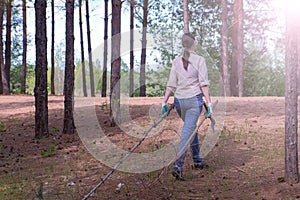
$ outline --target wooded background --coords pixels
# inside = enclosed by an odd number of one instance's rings
[[[282,9],[276,6],[272,0],[228,0],[192,1],[126,0],[82,1],[68,0],[64,1],[28,0],[0,0],[0,80],[0,94],[34,94],[35,100],[36,138],[48,136],[48,94],[57,95],[64,95],[64,133],[75,133],[73,114],[74,94],[95,97],[98,93],[103,97],[110,95],[110,107],[111,125],[115,125],[115,120],[119,121],[120,103],[121,94],[125,93],[129,96],[163,96],[172,60],[181,53],[180,40],[183,30],[192,32],[196,36],[197,48],[197,53],[206,58],[209,74],[211,96],[286,96],[287,101],[286,120],[291,117],[291,121],[286,121],[286,127],[292,126],[294,130],[286,129],[288,146],[291,141],[297,143],[297,99],[300,88],[300,78],[296,79],[299,72],[299,16],[294,12],[287,14],[286,25]],[[122,24],[128,24],[130,32],[130,38],[127,42],[129,47],[129,62],[121,54]],[[65,38],[63,42],[56,40],[55,16],[63,13],[65,18]],[[99,26],[103,27],[103,39],[98,38],[99,43],[92,43],[91,29]],[[89,7],[91,1],[95,6],[97,2],[106,15],[101,16],[95,15],[96,7]],[[103,44],[103,52],[101,56],[102,60],[96,59],[93,50]],[[35,47],[35,61],[28,61],[28,47]],[[148,49],[147,35],[154,37],[155,49]],[[35,30],[27,30],[27,20],[35,20]],[[293,151],[286,156],[297,158],[297,145],[292,145]],[[80,53],[77,55],[74,47],[76,42],[81,44]],[[27,19],[27,12],[35,12],[35,19]],[[137,51],[133,45],[136,40],[140,40],[140,47]],[[90,17],[98,17],[97,23],[90,24]],[[141,40],[133,34],[136,29],[141,33]],[[122,18],[126,13],[130,13],[130,19]],[[75,26],[79,26],[80,32],[75,34]],[[299,180],[298,169],[293,171]],[[298,158],[291,167],[295,169]],[[74,17],[74,12],[78,12],[78,19]],[[293,1],[289,0],[287,4],[291,6]],[[101,33],[93,33],[94,38]],[[286,82],[285,75],[290,78]],[[46,22],[51,20],[51,26]],[[85,21],[83,14],[85,10]]]
[[[212,95],[223,95],[225,87],[227,96],[284,96],[284,21],[278,10],[270,0],[244,1],[244,5],[239,5],[238,2],[214,0],[210,1],[189,2],[189,15],[190,31],[196,36],[200,54],[207,58]],[[120,16],[116,20],[123,24],[128,24],[131,30],[135,29],[144,30],[155,38],[158,57],[154,60],[150,55],[153,50],[146,51],[145,45],[145,38],[140,50],[132,51],[130,62],[121,58],[121,63],[120,73],[123,77],[128,76],[128,81],[121,84],[128,86],[123,88],[131,88],[131,96],[161,96],[163,92],[172,59],[181,53],[179,39],[183,32],[183,1],[153,1],[124,1],[119,7]],[[112,15],[112,5],[108,1],[92,1],[92,5],[97,8],[89,8],[89,1],[74,1],[74,12],[80,12],[79,17],[75,18],[74,26],[79,26],[81,31],[75,35],[75,43],[82,44],[82,52],[86,54],[81,55],[80,50],[76,50],[74,57],[75,73],[75,88],[82,88],[79,95],[87,95],[87,89],[91,97],[100,92],[104,97],[110,88],[105,85],[110,84],[111,69],[107,65],[107,56],[99,55],[93,55],[93,50],[104,44],[111,35],[107,31],[112,31],[111,24],[118,26],[118,22],[111,22],[116,14]],[[1,71],[3,75],[0,93],[9,94],[15,94],[22,93],[33,94],[35,75],[34,71],[35,61],[27,59],[28,45],[30,50],[35,45],[34,30],[27,30],[27,12],[34,12],[34,1],[27,1],[16,0],[12,1],[2,1],[0,16],[2,53],[0,59],[3,66]],[[65,63],[66,56],[65,41],[57,40],[55,28],[66,28],[59,26],[55,16],[65,15],[66,10],[64,2],[58,1],[45,1],[47,19],[47,36],[48,61],[48,89],[51,94],[63,94]],[[98,44],[91,44],[91,37],[97,37]],[[94,32],[94,27],[103,27],[103,32]],[[89,24],[91,18],[98,18],[98,23]],[[224,86],[220,85],[220,75],[224,76]],[[105,16],[100,15],[99,9],[106,9]],[[158,68],[154,70],[151,66],[156,61]],[[98,35],[104,35],[102,40]],[[134,92],[133,88],[140,88]]]

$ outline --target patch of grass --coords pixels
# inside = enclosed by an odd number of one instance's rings
[[[43,199],[43,183],[40,183],[40,185],[36,196],[37,196],[38,199],[41,200]]]
[[[52,133],[54,134],[59,132],[59,128],[55,127],[52,127]]]
[[[49,150],[41,150],[41,156],[44,158],[53,156],[55,150],[55,146],[56,145],[52,144],[49,146]]]
[[[0,122],[0,132],[6,132],[7,128],[6,130],[6,125]]]
[[[4,149],[4,145],[1,144],[0,147],[0,152],[1,154]]]
[[[0,184],[0,199],[24,199],[24,197],[21,190],[19,188],[17,184],[13,183],[14,184]]]

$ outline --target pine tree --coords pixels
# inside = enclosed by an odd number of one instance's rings
[[[143,7],[143,21],[142,40],[142,48],[141,57],[140,76],[140,96],[142,97],[146,96],[146,58],[147,36],[147,32],[148,14],[148,0],[144,0]]]
[[[0,0],[0,94],[3,94],[3,90],[4,86],[3,80],[5,80],[4,62],[3,51],[3,28],[4,5],[4,0]]]
[[[299,182],[298,155],[298,108],[297,71],[299,68],[299,38],[300,40],[299,33],[300,28],[299,17],[299,12],[297,8],[290,6],[294,4],[292,1],[288,0],[286,4],[290,10],[286,14],[286,76],[285,99],[285,177],[286,181],[291,183],[295,183]]]
[[[83,93],[86,98],[87,96],[86,79],[85,64],[84,47],[83,39],[83,35],[82,18],[82,0],[79,0],[79,19],[80,35],[81,51],[81,56],[82,72],[82,79]]]
[[[89,66],[90,76],[91,97],[95,97],[95,93],[94,78],[93,65],[92,54],[91,37],[90,28],[89,11],[89,2],[90,1],[86,0],[86,17],[87,31],[88,47]]]
[[[188,0],[183,0],[183,12],[184,28],[184,32],[186,33],[190,32],[189,27],[189,15],[188,4]]]
[[[25,94],[26,90],[26,74],[27,68],[26,70],[27,62],[27,24],[26,11],[27,13],[26,4],[26,0],[23,0],[23,6],[22,4],[23,14],[23,51],[22,64],[22,68],[21,85],[21,93]]]
[[[228,7],[227,9],[228,0],[222,0],[222,14],[221,18],[222,23],[221,32],[221,67],[220,69],[221,79],[220,83],[221,87],[220,89],[221,95],[224,95],[223,92],[225,89],[225,95],[227,96],[231,96],[230,89],[229,69],[228,62],[228,31]]]
[[[121,67],[120,46],[121,37],[120,33],[121,29],[121,7],[122,3],[121,0],[112,0],[112,42],[111,47],[112,45],[111,52],[111,76],[110,97],[110,112],[111,126],[114,126],[120,119],[120,80],[121,76],[120,71]]]
[[[6,33],[5,52],[5,70],[7,85],[7,94],[10,94],[10,80],[11,62],[11,30],[12,24],[11,20],[12,16],[12,0],[8,0],[6,3]]]
[[[105,0],[105,9],[104,26],[104,53],[103,58],[104,56],[103,62],[103,66],[102,83],[102,91],[101,95],[102,97],[106,97],[107,85],[107,66],[108,44],[108,40],[107,42],[108,36],[108,0]]]
[[[51,30],[51,84],[51,94],[54,95],[55,95],[55,62],[55,44],[55,9],[54,5],[55,7],[54,1],[56,0],[52,0],[51,3],[51,16],[52,22],[51,20],[52,25]]]
[[[135,2],[134,0],[130,0],[130,83],[129,96],[132,97],[134,96],[134,53],[133,49],[134,45],[134,10]]]
[[[47,78],[47,42],[46,19],[46,8],[47,4],[46,0],[35,0],[35,6],[36,28],[36,56],[35,79],[35,87],[34,91],[35,97],[35,138],[41,138],[49,135],[48,124],[48,101]]]
[[[64,92],[64,124],[63,133],[68,134],[74,134],[75,132],[74,115],[73,117],[74,107],[73,108],[74,100],[74,67],[75,69],[74,62],[74,0],[66,0],[66,56],[65,69]]]

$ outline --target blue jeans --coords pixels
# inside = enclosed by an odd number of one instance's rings
[[[184,161],[185,158],[188,150],[188,146],[190,145],[192,153],[193,160],[196,165],[196,163],[200,163],[204,160],[200,157],[200,148],[198,140],[198,132],[196,132],[196,133],[191,140],[190,144],[187,144],[188,140],[197,126],[197,122],[202,110],[202,106],[203,102],[202,98],[202,94],[200,94],[196,96],[191,98],[181,99],[175,98],[174,100],[174,104],[177,112],[181,118],[184,122],[184,124],[181,133],[181,137],[179,145],[177,150],[177,154],[178,156],[180,152],[183,152],[181,156],[175,161],[174,166],[181,168],[183,167]]]

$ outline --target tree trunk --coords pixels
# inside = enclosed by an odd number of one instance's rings
[[[238,17],[237,13],[238,5],[238,1],[240,0],[234,0],[233,10],[234,14],[233,24],[232,37],[232,61],[230,81],[231,95],[233,96],[237,96],[238,94],[238,90],[237,92],[238,87],[238,83],[237,66],[237,39],[238,23],[237,25]]]
[[[121,62],[120,51],[120,45],[121,37],[120,33],[121,29],[121,0],[112,0],[112,42],[111,47],[112,45],[111,52],[111,76],[110,97],[110,112],[111,126],[115,126],[116,122],[119,122],[120,118],[120,75]]]
[[[297,8],[294,12],[290,11],[286,13],[286,67],[285,104],[285,180],[290,183],[294,183],[299,182],[298,157],[298,117],[297,113],[298,108],[297,79],[297,71],[299,67],[299,54],[298,50],[299,38],[299,19],[297,19]],[[287,1],[286,5],[288,6],[292,2]]]
[[[298,85],[297,83],[298,89],[298,96],[300,96],[300,37],[299,34],[297,40],[298,38],[298,66],[297,73],[297,77]],[[300,31],[300,27],[298,30]]]
[[[188,0],[183,0],[183,12],[184,28],[184,33],[188,33],[189,31],[189,15],[188,4]]]
[[[35,138],[41,138],[49,135],[48,126],[48,102],[47,79],[47,42],[46,19],[46,8],[47,4],[46,0],[35,0],[35,6],[36,28],[36,57],[35,80],[35,87],[34,91],[35,97]]]
[[[55,95],[55,82],[54,84],[55,76],[55,59],[54,54],[55,48],[54,44],[55,46],[55,13],[54,0],[52,0],[51,3],[52,22],[51,43],[51,94],[54,95]]]
[[[238,17],[239,1],[241,0],[234,0],[233,10],[234,16],[233,24],[232,37],[232,63],[230,81],[231,95],[234,96],[238,96],[238,30],[239,32],[238,25]]]
[[[6,11],[6,41],[5,58],[5,70],[7,82],[8,94],[10,94],[10,78],[11,60],[11,24],[12,6],[12,0],[8,0],[7,2]]]
[[[3,94],[5,95],[9,95],[10,91],[9,92],[8,80],[7,76],[6,69],[4,61],[3,50],[3,31],[2,31],[3,29],[1,28],[1,39],[0,43],[1,47],[0,46],[1,53],[0,57],[1,73],[2,84]],[[2,22],[4,21],[2,20],[1,20]]]
[[[85,61],[84,50],[83,35],[82,18],[82,0],[79,0],[79,19],[80,35],[81,51],[81,55],[82,71],[82,77],[83,91],[84,97],[87,97],[86,79],[85,66]]]
[[[93,65],[92,54],[91,39],[90,30],[89,13],[89,2],[90,1],[86,0],[86,15],[87,31],[88,47],[89,62],[90,78],[91,94],[92,97],[95,97],[95,91],[94,80]]]
[[[4,70],[4,66],[3,49],[3,23],[4,7],[4,0],[0,0],[0,94],[3,94],[3,81],[2,76],[4,76],[5,75]]]
[[[108,35],[108,0],[105,0],[105,9],[104,26],[104,53],[103,58],[104,56],[103,65],[102,83],[102,91],[101,95],[102,97],[106,97],[107,85],[107,64],[108,46],[108,41],[107,43]]]
[[[241,97],[243,96],[243,92],[244,88],[243,84],[244,84],[243,65],[244,46],[244,42],[243,23],[244,14],[243,13],[243,0],[241,0],[239,1],[238,18],[238,45],[238,56],[237,60],[238,66],[237,64],[238,70],[238,96]]]
[[[142,97],[146,96],[146,74],[145,70],[146,66],[146,53],[147,37],[146,39],[147,33],[147,29],[148,5],[148,0],[144,0],[143,13],[143,22],[142,39],[142,46],[141,59],[140,76],[140,96]]]
[[[65,95],[64,104],[64,124],[63,133],[68,134],[74,134],[75,132],[74,118],[73,114],[74,92],[74,41],[74,0],[67,0],[66,3],[66,52],[65,71],[64,92],[64,97]]]
[[[228,68],[228,25],[227,21],[228,15],[227,0],[222,0],[222,18],[221,37],[221,74],[220,72],[222,80],[219,82],[221,83],[220,94],[221,96],[224,95],[224,89],[225,91],[225,95],[227,96],[231,96],[230,89],[230,82]]]
[[[27,59],[27,26],[26,9],[26,0],[23,0],[23,50],[22,65],[22,69],[21,86],[21,93],[24,94],[26,93],[26,83]]]
[[[132,0],[130,2],[130,87],[129,96],[132,97],[134,96],[134,50],[133,52],[134,44],[134,10],[135,2],[136,1]]]

